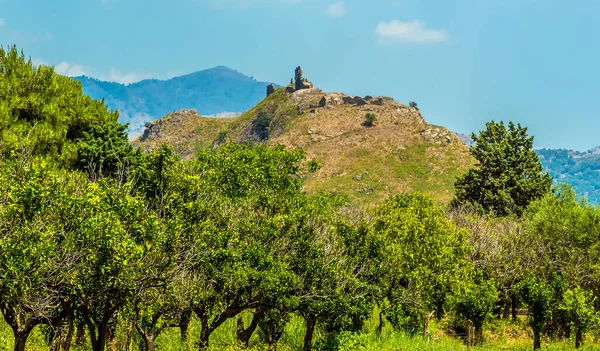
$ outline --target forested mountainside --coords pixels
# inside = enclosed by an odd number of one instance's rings
[[[545,167],[556,182],[563,182],[572,185],[579,195],[585,197],[591,202],[596,204],[600,203],[600,148],[595,148],[585,152],[562,149],[542,149],[536,150],[544,167]]]
[[[143,130],[145,123],[162,117],[171,112],[182,109],[195,109],[202,115],[213,115],[225,112],[234,113],[241,113],[256,105],[264,96],[268,83],[258,81],[239,72],[224,66],[213,68],[165,80],[150,79],[127,85],[111,82],[102,81],[84,76],[74,78],[82,83],[84,93],[95,99],[104,99],[109,108],[120,110],[120,122],[129,124],[129,132],[131,137],[138,136]]]

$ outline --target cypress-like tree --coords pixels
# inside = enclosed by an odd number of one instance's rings
[[[478,135],[473,134],[472,137],[476,144],[471,149],[471,153],[478,161],[477,165],[456,181],[456,195],[453,204],[471,204],[484,211],[499,216],[514,214],[520,216],[529,203],[541,197],[550,191],[552,179],[547,172],[543,172],[543,168],[537,155],[533,149],[533,136],[528,136],[526,127],[510,122],[505,126],[503,122],[497,123],[493,121],[486,123],[486,129]]]

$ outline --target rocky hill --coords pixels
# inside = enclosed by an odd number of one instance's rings
[[[271,144],[283,144],[289,147],[305,149],[309,159],[317,159],[323,167],[315,174],[308,177],[305,184],[306,191],[327,191],[345,194],[355,203],[374,204],[392,194],[417,190],[429,193],[440,202],[447,202],[453,196],[453,185],[456,177],[474,163],[466,147],[458,137],[444,128],[428,124],[417,109],[399,103],[390,98],[348,96],[342,93],[325,93],[303,78],[302,73],[297,71],[295,82],[286,87],[276,89],[270,87],[266,98],[245,113],[233,119],[212,120],[198,116],[195,112],[185,111],[170,114],[160,121],[150,124],[144,133],[134,144],[148,150],[158,147],[163,142],[173,144],[179,154],[186,158],[193,157],[194,150],[217,145],[226,141],[242,142],[247,141]],[[376,120],[371,127],[364,121],[367,113],[375,114]]]
[[[132,137],[138,137],[143,131],[144,127],[147,122],[158,119],[173,111],[184,109],[195,109],[204,115],[213,115],[225,112],[232,113],[241,113],[256,105],[264,96],[264,91],[269,82],[261,82],[229,68],[221,66],[166,80],[149,79],[128,85],[111,82],[107,82],[84,76],[72,78],[81,82],[85,93],[95,99],[105,99],[106,104],[112,109],[118,109],[120,113],[120,122],[129,124],[129,132]]]

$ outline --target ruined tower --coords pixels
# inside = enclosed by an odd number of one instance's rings
[[[271,94],[275,92],[275,88],[274,84],[271,84],[267,86],[267,97],[271,95]]]
[[[304,89],[308,89],[313,87],[312,83],[303,77],[303,73],[302,68],[298,66],[295,71],[295,89],[296,91]]]

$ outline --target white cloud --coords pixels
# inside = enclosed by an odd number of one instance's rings
[[[104,80],[121,83],[122,84],[129,84],[137,82],[146,79],[151,78],[151,76],[147,74],[133,73],[134,72],[126,73],[122,73],[115,69],[111,68],[108,76],[100,79]]]
[[[6,24],[6,20],[4,18],[0,18],[0,27],[5,25]]]
[[[92,71],[86,66],[79,64],[68,63],[66,60],[54,65],[54,71],[59,74],[70,77],[75,77],[84,75],[94,77],[100,80],[120,83],[126,85],[146,79],[152,78],[152,76],[148,74],[143,74],[131,72],[129,73],[122,73],[113,68],[110,69],[108,74],[102,75]],[[32,58],[32,63],[37,66],[41,65],[52,66],[44,60],[39,58]],[[178,74],[174,72],[169,72],[170,75],[175,76]]]
[[[54,68],[55,72],[59,74],[71,77],[73,77],[85,75],[87,70],[85,66],[77,64],[74,64],[64,61],[54,66]]]
[[[336,18],[344,17],[346,13],[346,10],[344,2],[340,0],[336,2],[329,5],[327,9],[327,13],[329,17]]]
[[[449,36],[444,30],[428,29],[423,21],[415,20],[407,22],[403,22],[396,20],[389,22],[381,22],[377,25],[376,34],[382,43],[405,42],[421,43],[426,42],[443,42],[448,40]]]

